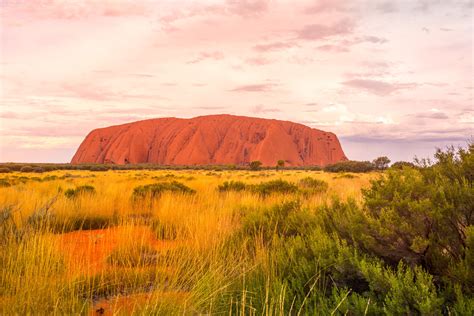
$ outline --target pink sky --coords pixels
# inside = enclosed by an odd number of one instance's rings
[[[223,113],[289,120],[336,133],[349,159],[370,159],[386,154],[395,161],[431,156],[436,146],[464,144],[473,137],[474,116],[473,93],[473,1],[381,1],[278,1],[250,0],[216,1],[38,0],[1,0],[0,98],[0,161],[68,162],[87,132],[95,128],[155,117],[187,117]]]

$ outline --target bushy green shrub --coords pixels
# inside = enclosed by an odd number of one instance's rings
[[[94,187],[90,185],[82,185],[84,186],[79,186],[73,189],[69,189],[64,192],[64,193],[66,197],[72,199],[82,195],[86,195],[95,194],[95,192],[96,192]]]
[[[11,171],[11,169],[7,167],[0,167],[0,173],[10,173]]]
[[[261,169],[262,163],[263,162],[257,161],[253,161],[249,163],[250,170],[257,171]]]
[[[394,163],[389,167],[392,169],[396,169],[411,168],[416,168],[416,165],[410,162],[402,161],[398,161]]]
[[[181,183],[176,181],[170,182],[163,182],[152,184],[140,186],[134,188],[132,196],[133,199],[140,199],[149,197],[150,198],[155,198],[160,196],[165,192],[170,192],[188,194],[194,194],[196,191]]]
[[[466,272],[466,261],[470,252],[469,243],[470,230],[474,225],[474,187],[472,183],[472,170],[474,158],[474,148],[472,144],[468,149],[438,151],[435,156],[435,164],[419,169],[407,168],[387,171],[386,175],[372,182],[371,187],[363,191],[364,204],[361,208],[354,202],[336,202],[325,210],[321,210],[320,214],[326,214],[325,220],[329,231],[337,231],[340,236],[352,242],[365,252],[378,256],[387,263],[394,266],[403,261],[413,266],[419,265],[447,284],[454,282],[462,285],[463,289],[467,293],[474,293],[474,275]]]
[[[369,172],[375,170],[375,165],[372,163],[368,161],[344,161],[329,165],[328,164],[325,168],[324,166],[324,171],[329,172],[353,172],[358,173]]]
[[[45,172],[44,168],[40,167],[33,167],[32,170],[32,172],[38,173],[42,173]]]
[[[224,183],[218,186],[219,193],[220,192],[227,192],[234,191],[239,192],[247,189],[247,185],[244,182],[240,181],[225,181]]]
[[[22,168],[21,166],[20,172],[25,172],[25,173],[29,172],[33,172],[33,167],[29,166],[23,166]]]
[[[280,194],[294,193],[298,191],[298,187],[294,184],[290,182],[283,180],[279,179],[277,180],[273,180],[249,186],[249,190],[262,196],[266,196],[273,193],[282,193]]]

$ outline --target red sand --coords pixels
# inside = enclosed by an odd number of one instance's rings
[[[278,160],[284,160],[288,166],[320,165],[322,166],[347,159],[335,134],[315,129],[293,122],[228,115],[210,115],[190,119],[164,118],[147,120],[93,130],[81,144],[71,162],[76,163],[111,163],[118,164],[151,163],[171,165],[246,164],[257,159],[267,166],[275,166]]]
[[[121,244],[129,240],[134,240],[148,244],[158,250],[165,250],[170,249],[182,244],[182,241],[168,241],[155,239],[149,227],[143,226],[137,227],[118,227],[100,230],[76,231],[59,235],[59,245],[61,252],[65,257],[68,266],[68,270],[71,275],[84,274],[92,275],[100,272],[108,267],[106,260],[113,250]]]

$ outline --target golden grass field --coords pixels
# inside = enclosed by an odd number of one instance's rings
[[[252,314],[252,293],[239,293],[239,300],[234,302],[229,284],[236,281],[245,282],[245,274],[258,266],[265,268],[268,251],[265,244],[257,245],[255,254],[249,255],[244,244],[234,245],[234,251],[229,253],[229,237],[240,229],[240,213],[248,209],[258,209],[297,199],[305,210],[316,212],[319,205],[330,203],[333,197],[361,199],[361,189],[368,186],[378,173],[355,174],[348,176],[318,171],[206,171],[202,170],[170,171],[131,170],[99,172],[83,171],[56,171],[39,174],[13,172],[3,176],[12,186],[0,187],[0,205],[4,218],[0,255],[3,265],[1,269],[0,314],[106,314],[168,314],[231,313],[231,308],[242,314]],[[307,176],[326,181],[329,187],[326,192],[307,195],[293,194],[273,194],[264,197],[251,192],[219,192],[216,188],[226,180],[242,181],[249,184],[278,179],[295,183]],[[165,193],[152,201],[134,202],[131,197],[136,186],[176,180],[195,190],[197,194]],[[65,197],[64,190],[90,184],[95,188],[95,194],[85,194],[72,199]],[[277,314],[284,309],[274,300],[267,305],[266,314]],[[223,297],[229,300],[229,310],[215,310]],[[102,223],[108,227],[97,229]],[[10,214],[8,226],[6,212]]]

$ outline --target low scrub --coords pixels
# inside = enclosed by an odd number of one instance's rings
[[[375,170],[375,165],[372,163],[368,161],[343,161],[333,164],[329,165],[325,167],[324,166],[324,171],[329,172],[353,172],[358,173],[369,172]]]
[[[267,196],[273,193],[278,193],[282,194],[295,193],[298,191],[298,187],[294,184],[290,182],[283,180],[279,179],[277,180],[273,180],[249,186],[250,191],[258,194],[262,196]]]
[[[156,198],[160,196],[166,192],[178,193],[187,194],[194,194],[196,191],[187,186],[182,183],[175,181],[170,182],[163,182],[152,184],[145,185],[134,188],[132,196],[134,200],[146,198]]]
[[[300,191],[304,194],[312,194],[323,193],[327,191],[328,189],[328,183],[325,181],[317,179],[310,177],[305,177],[298,182],[298,186],[300,187]]]
[[[80,196],[86,195],[90,195],[95,194],[96,191],[94,187],[89,185],[82,185],[84,186],[79,186],[73,189],[69,189],[64,192],[65,196],[70,199],[76,198]]]
[[[248,185],[241,181],[225,181],[224,183],[218,186],[218,191],[221,192],[229,192],[231,191],[238,192],[246,190],[248,187]]]

